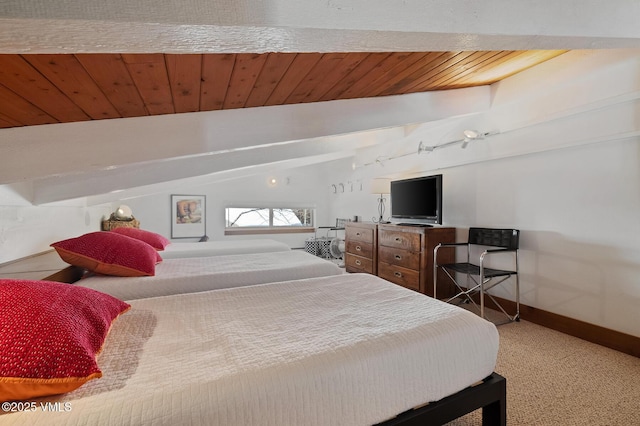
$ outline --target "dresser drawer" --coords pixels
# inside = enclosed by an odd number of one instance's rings
[[[373,263],[372,259],[362,257],[353,255],[346,252],[345,259],[346,272],[363,272],[373,274]]]
[[[413,270],[382,262],[380,262],[378,266],[378,276],[391,282],[416,291],[419,291],[419,283],[420,275],[418,271]]]
[[[418,271],[420,268],[420,253],[384,246],[379,246],[378,257],[379,261],[394,265],[400,266]]]
[[[360,256],[372,259],[373,257],[373,246],[371,243],[367,243],[359,241],[353,241],[349,240],[346,244],[346,252]]]
[[[345,231],[346,235],[346,240],[357,241],[368,243],[372,244],[374,240],[374,229],[369,229],[357,227],[347,227]]]
[[[420,234],[417,234],[405,232],[388,230],[379,230],[379,244],[383,246],[393,247],[416,252],[420,252],[421,248]]]

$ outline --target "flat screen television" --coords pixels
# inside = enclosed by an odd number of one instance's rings
[[[442,224],[442,174],[401,180],[391,181],[390,185],[391,205],[391,219],[393,223],[422,224]]]

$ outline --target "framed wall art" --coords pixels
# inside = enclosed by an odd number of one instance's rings
[[[206,197],[203,195],[171,195],[171,208],[172,214],[171,225],[171,238],[199,238],[205,236],[206,232],[206,218],[205,214],[206,210]]]

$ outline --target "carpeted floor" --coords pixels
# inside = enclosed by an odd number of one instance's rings
[[[507,379],[507,424],[511,426],[529,425],[588,426],[640,425],[640,359],[548,329],[526,321],[499,325],[500,345],[496,371]],[[448,424],[452,426],[481,425],[480,411],[476,411]]]

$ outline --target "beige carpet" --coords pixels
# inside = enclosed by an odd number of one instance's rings
[[[498,325],[500,337],[500,348],[496,371],[507,379],[507,424],[511,426],[527,425],[589,426],[640,425],[640,359],[548,329],[526,321]],[[448,424],[452,426],[481,425],[480,411],[476,411]]]

